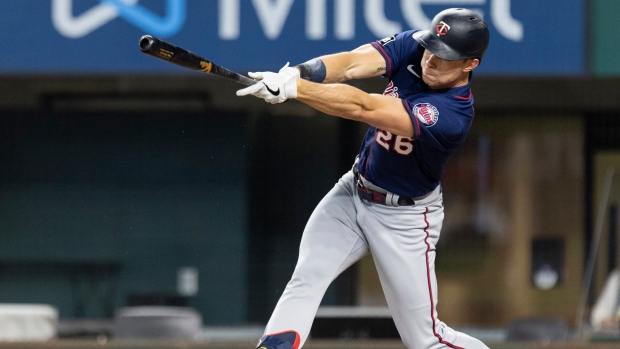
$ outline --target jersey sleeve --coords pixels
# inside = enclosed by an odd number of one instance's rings
[[[406,64],[408,57],[416,50],[418,45],[416,41],[412,38],[412,34],[418,30],[410,30],[370,43],[382,55],[386,62],[386,73],[382,76],[391,79],[398,70],[401,64]]]
[[[410,116],[414,127],[414,134],[413,139],[441,150],[449,150],[460,146],[469,130],[469,126],[473,117],[465,114],[443,102],[440,98],[427,97],[425,98],[419,98],[412,100],[403,99],[403,104]]]

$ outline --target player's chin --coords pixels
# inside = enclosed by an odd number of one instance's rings
[[[432,88],[436,85],[437,85],[438,81],[433,75],[428,74],[425,72],[423,72],[422,75],[422,79],[428,86]]]
[[[445,81],[432,74],[427,74],[423,73],[422,78],[423,81],[432,89],[442,89],[447,88]]]

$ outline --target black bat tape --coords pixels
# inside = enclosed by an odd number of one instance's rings
[[[206,59],[189,51],[156,38],[149,35],[145,35],[140,38],[139,43],[140,50],[144,53],[157,58],[182,66],[186,68],[203,72],[227,78],[247,86],[253,85],[257,82],[250,78],[232,71],[213,63]]]

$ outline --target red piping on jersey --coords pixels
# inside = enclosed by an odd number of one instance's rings
[[[429,259],[428,255],[431,250],[431,246],[428,242],[429,235],[428,229],[430,225],[427,218],[428,208],[426,206],[424,214],[424,220],[426,224],[424,231],[426,235],[424,241],[427,246],[427,249],[425,254],[426,258],[427,276],[427,280],[430,300],[431,308],[432,327],[434,336],[439,340],[439,343],[447,345],[451,348],[458,349],[465,349],[445,341],[443,339],[436,331],[435,312],[435,307],[433,299],[433,293],[431,279],[431,272]]]
[[[372,43],[375,48],[379,50],[386,60],[388,64],[388,69],[386,72],[387,79],[388,78],[390,78],[390,74],[392,69],[392,65],[390,57],[387,54],[381,45],[375,42]]]
[[[463,100],[467,100],[471,99],[472,95],[472,92],[470,87],[469,91],[469,95],[467,97],[459,96],[455,95],[455,98]]]

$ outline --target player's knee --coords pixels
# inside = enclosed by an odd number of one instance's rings
[[[327,275],[319,275],[315,273],[304,273],[300,271],[293,274],[293,276],[287,285],[286,289],[300,297],[312,298],[315,297],[321,297],[331,282],[331,278]]]
[[[303,291],[314,293],[317,289],[321,287],[322,283],[319,279],[312,278],[305,275],[294,275],[289,282],[287,287],[298,292],[305,292]]]
[[[326,282],[330,282],[334,272],[325,262],[320,260],[320,258],[307,258],[298,264],[293,274],[292,279],[299,284],[308,284],[312,285],[319,284]]]

